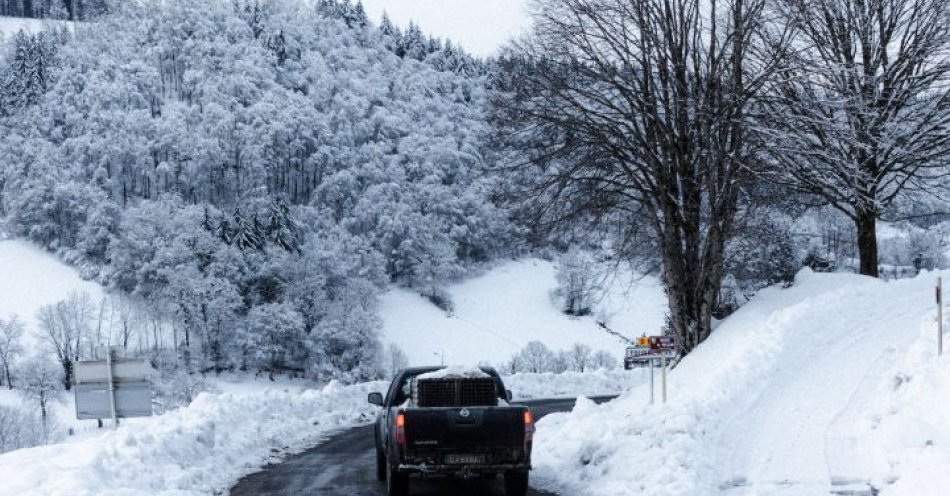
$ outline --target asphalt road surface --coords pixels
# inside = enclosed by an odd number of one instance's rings
[[[382,496],[386,494],[385,484],[377,481],[375,477],[374,442],[373,425],[369,425],[343,431],[310,450],[292,456],[281,462],[267,466],[261,471],[244,477],[230,491],[230,496]],[[425,480],[413,478],[410,487],[412,496],[501,496],[505,495],[501,477],[494,481],[458,481],[449,479]],[[537,419],[554,412],[569,411],[575,403],[575,399],[552,399],[520,402],[531,407]],[[531,489],[528,494],[534,496],[554,496],[553,493]],[[598,403],[611,400],[612,396],[591,398]]]

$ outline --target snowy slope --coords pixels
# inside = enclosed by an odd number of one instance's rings
[[[933,274],[889,283],[853,275],[803,273],[791,289],[768,289],[719,326],[710,339],[684,360],[671,375],[671,403],[649,407],[646,387],[639,387],[603,407],[582,401],[572,414],[553,415],[540,421],[537,439],[537,479],[577,495],[682,495],[705,494],[752,495],[827,495],[831,491],[870,491],[871,485],[888,493],[892,481],[901,479],[901,471],[876,460],[873,436],[855,430],[855,426],[873,424],[882,414],[880,384],[894,381],[893,367],[897,359],[919,339],[922,320],[931,319]],[[944,402],[930,418],[945,420],[950,412],[950,402]],[[946,459],[949,445],[921,455]],[[933,387],[947,388],[947,381],[931,380]],[[911,461],[909,472],[920,463]]]
[[[378,23],[385,11],[395,24],[404,28],[412,21],[420,25],[425,33],[438,37],[448,38],[464,47],[468,51],[479,56],[488,56],[495,55],[498,49],[512,37],[517,36],[531,24],[527,11],[529,0],[362,0],[367,12],[373,21]]]
[[[483,275],[447,288],[455,307],[453,315],[447,314],[422,297],[407,290],[395,289],[384,295],[382,301],[383,343],[395,343],[407,354],[411,365],[439,364],[443,354],[446,363],[473,364],[483,362],[500,365],[532,340],[541,341],[553,350],[567,349],[577,343],[585,343],[595,350],[605,350],[620,358],[625,345],[623,341],[601,329],[591,317],[573,318],[563,314],[552,302],[550,293],[556,286],[556,267],[553,263],[537,259],[526,259],[506,263]],[[662,325],[666,309],[665,297],[656,278],[645,278],[633,283],[612,282],[608,297],[600,304],[598,313],[607,315],[611,328],[629,337],[657,332]]]
[[[44,30],[50,26],[67,25],[71,23],[63,21],[58,21],[35,19],[30,19],[14,17],[0,16],[0,40],[11,38],[16,33],[21,30],[31,33],[35,33]]]
[[[36,313],[41,306],[55,303],[68,297],[71,292],[88,292],[94,304],[98,304],[103,295],[103,289],[95,283],[82,280],[76,271],[45,251],[23,240],[4,239],[0,238],[0,317],[7,318],[15,314],[27,325],[26,343],[34,342],[33,338],[39,331],[36,326]]]
[[[161,416],[147,419],[71,443],[15,451],[0,456],[0,494],[30,496],[114,496],[127,495],[208,496],[221,493],[242,476],[255,470],[279,454],[301,450],[337,429],[367,422],[376,416],[376,408],[365,401],[367,393],[385,386],[376,382],[345,387],[332,383],[323,389],[302,391],[273,389],[246,394],[202,394],[189,406]]]

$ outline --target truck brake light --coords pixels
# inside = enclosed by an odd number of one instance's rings
[[[406,441],[405,432],[405,414],[401,412],[397,414],[395,421],[395,439],[396,443],[400,446],[404,446]]]
[[[526,409],[523,414],[525,434],[525,445],[533,441],[534,425],[533,414],[530,409]]]

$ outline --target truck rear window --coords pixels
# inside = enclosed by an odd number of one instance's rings
[[[486,378],[454,378],[420,379],[414,381],[413,401],[419,407],[458,407],[481,406],[497,406],[498,390],[495,378],[488,377]]]

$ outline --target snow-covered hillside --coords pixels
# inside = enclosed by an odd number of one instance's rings
[[[531,341],[541,341],[554,350],[567,349],[577,343],[585,343],[595,350],[605,350],[618,357],[622,354],[625,344],[621,339],[604,331],[592,317],[574,318],[563,314],[552,301],[551,292],[556,286],[556,267],[553,263],[538,259],[527,259],[506,263],[482,275],[449,287],[448,292],[454,304],[454,313],[450,315],[436,307],[426,299],[407,290],[395,289],[384,295],[382,302],[383,342],[396,344],[407,354],[411,365],[439,364],[443,357],[446,363],[481,363],[501,364]],[[610,280],[606,297],[597,306],[596,317],[607,321],[612,329],[630,338],[643,334],[654,334],[662,327],[667,304],[662,288],[655,278],[648,277],[634,281]]]
[[[860,491],[846,494],[871,494],[872,487],[884,494],[938,494],[950,486],[945,469],[950,451],[950,382],[946,377],[948,356],[939,364],[934,352],[933,273],[913,279],[887,282],[851,275],[803,272],[791,289],[768,288],[724,323],[671,374],[671,403],[649,407],[646,387],[636,388],[606,406],[581,401],[573,413],[549,416],[539,423],[536,456],[538,478],[567,493],[582,495],[687,495],[720,493],[730,495],[825,495],[832,491]]]
[[[370,18],[377,23],[385,12],[398,25],[404,28],[411,22],[417,23],[427,32],[439,37],[451,39],[475,55],[484,56],[495,55],[498,49],[511,38],[517,36],[530,25],[527,0],[362,0]]]
[[[32,33],[38,32],[43,30],[50,26],[68,25],[68,22],[60,21],[55,21],[43,19],[32,19],[13,17],[0,16],[0,40],[8,38],[21,30]]]
[[[103,289],[97,284],[81,279],[77,271],[62,262],[55,257],[32,244],[22,240],[0,238],[0,318],[8,318],[15,314],[27,325],[26,342],[30,343],[39,331],[36,325],[36,314],[41,306],[55,303],[67,298],[71,292],[87,292],[94,303],[98,303],[103,295]]]

